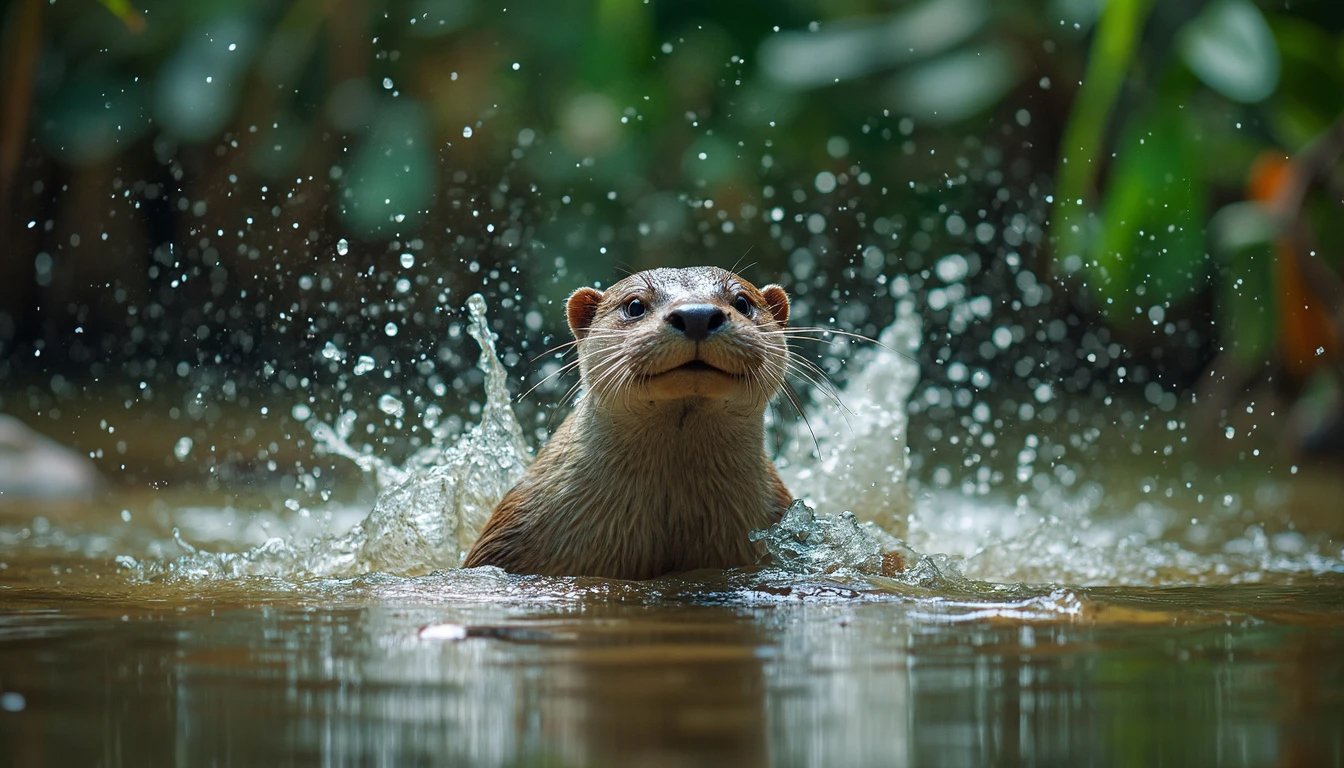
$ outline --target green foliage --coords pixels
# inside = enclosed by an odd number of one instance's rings
[[[1272,94],[1278,83],[1280,68],[1278,48],[1265,18],[1250,0],[1215,0],[1183,28],[1178,38],[1178,48],[1186,64],[1205,84],[1232,100],[1249,103],[1259,102]]]
[[[1213,0],[1182,19],[1172,7],[1114,0],[1107,5],[1097,24],[1086,72],[1064,132],[1051,232],[1059,269],[1095,297],[1109,323],[1123,325],[1146,322],[1144,309],[1155,306],[1169,309],[1202,294],[1212,278],[1217,286],[1215,328],[1223,344],[1248,362],[1270,355],[1275,331],[1272,263],[1275,242],[1288,222],[1270,218],[1266,204],[1242,203],[1252,163],[1261,152],[1286,156],[1299,152],[1344,112],[1339,28],[1285,13],[1268,17],[1251,0]],[[1325,230],[1333,223],[1308,216],[1308,225]],[[1175,19],[1179,21],[1173,35],[1156,32]],[[1150,41],[1172,40],[1175,55]]]
[[[1218,314],[1224,325],[1224,336],[1228,349],[1242,363],[1252,365],[1266,359],[1272,352],[1275,329],[1274,309],[1276,298],[1272,290],[1273,240],[1277,231],[1275,223],[1260,205],[1244,202],[1231,204],[1219,210],[1208,225],[1215,249],[1221,258],[1221,278],[1218,285]]]
[[[1269,348],[1269,239],[1249,247],[1241,233],[1248,169],[1261,152],[1295,155],[1344,113],[1344,6],[1332,2],[1293,7],[1242,0],[916,0],[889,5],[827,2],[646,3],[641,0],[526,0],[508,4],[423,0],[400,3],[100,0],[101,4],[46,3],[31,130],[41,154],[75,177],[115,167],[128,183],[155,186],[165,173],[175,181],[173,213],[209,197],[207,221],[155,224],[156,231],[235,233],[286,206],[308,207],[305,219],[263,246],[248,242],[214,246],[229,254],[266,253],[279,262],[310,252],[309,232],[367,241],[423,238],[433,258],[491,269],[518,247],[546,257],[521,281],[554,282],[563,263],[570,284],[608,277],[613,267],[727,258],[749,251],[775,271],[799,265],[821,286],[845,273],[871,282],[881,273],[925,270],[948,254],[976,250],[982,272],[1010,254],[1039,273],[1055,271],[1073,307],[1097,307],[1095,322],[1121,327],[1151,323],[1148,310],[1216,297],[1217,315],[1200,331],[1246,351]],[[1309,199],[1308,223],[1331,262],[1337,215]],[[92,208],[67,219],[99,221],[106,213]],[[183,248],[200,244],[196,234],[179,234]],[[159,241],[124,246],[151,254]],[[31,201],[32,217],[50,202]]]
[[[1118,322],[1128,322],[1154,304],[1166,306],[1182,301],[1203,287],[1207,273],[1203,231],[1206,214],[1207,189],[1202,168],[1202,154],[1192,132],[1191,119],[1179,110],[1159,108],[1132,119],[1118,147],[1102,209],[1100,238],[1091,265],[1095,273],[1092,284],[1111,318]]]

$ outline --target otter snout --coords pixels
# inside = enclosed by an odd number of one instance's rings
[[[668,312],[666,316],[666,323],[682,334],[689,340],[695,342],[704,341],[713,333],[725,326],[727,318],[723,310],[713,304],[693,304],[680,306]]]

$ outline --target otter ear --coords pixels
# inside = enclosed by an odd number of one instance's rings
[[[595,317],[598,306],[603,297],[602,293],[591,287],[581,287],[571,294],[567,301],[567,317],[570,328],[575,338],[580,340],[586,336],[589,328]]]
[[[764,287],[761,291],[763,297],[766,301],[775,319],[781,326],[786,325],[789,317],[789,300],[783,288],[778,285],[772,284]]]

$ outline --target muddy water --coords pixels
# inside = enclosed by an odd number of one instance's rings
[[[695,575],[643,584],[511,577],[487,570],[285,583],[259,578],[194,586],[130,583],[110,563],[56,553],[9,554],[0,591],[0,733],[6,764],[147,765],[395,764],[502,765],[812,765],[1122,764],[1333,765],[1344,756],[1344,582],[1328,575],[1285,586],[1139,587],[988,587],[928,591],[877,578],[799,576],[775,570]]]
[[[817,441],[785,440],[780,459],[791,487],[811,505],[763,535],[775,557],[757,569],[687,574],[646,583],[525,577],[457,566],[483,516],[529,459],[484,322],[477,324],[488,391],[479,424],[393,466],[349,444],[354,422],[308,426],[330,452],[359,462],[378,498],[344,505],[274,497],[249,506],[226,506],[192,491],[116,496],[76,506],[0,505],[0,765],[971,765],[1334,765],[1344,763],[1344,567],[1338,474],[1328,470],[1210,469],[1165,448],[1166,434],[1112,431],[1132,456],[1169,455],[1179,482],[1142,459],[1115,463],[1075,481],[1070,467],[1052,460],[1041,470],[1060,482],[1027,494],[905,476],[906,400],[915,377],[895,352],[870,355],[843,393],[849,416],[813,413]],[[997,439],[1023,442],[1008,473],[1035,466],[1049,441],[1003,429]],[[896,575],[875,566],[895,547],[910,566]],[[883,337],[888,351],[902,346],[900,321]]]

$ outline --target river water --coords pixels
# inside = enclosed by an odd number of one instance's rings
[[[918,373],[900,352],[919,334],[906,312],[857,363],[840,396],[845,408],[813,404],[808,431],[785,432],[779,456],[788,485],[805,501],[764,538],[774,556],[754,569],[686,574],[643,583],[531,577],[455,567],[490,508],[530,459],[478,301],[472,301],[487,391],[479,422],[394,465],[350,445],[354,421],[307,425],[325,450],[357,460],[379,490],[376,502],[309,506],[280,498],[264,510],[218,505],[189,489],[152,499],[126,493],[72,506],[8,503],[0,511],[0,761],[15,765],[801,765],[1334,765],[1344,762],[1344,566],[1340,551],[1339,478],[1328,469],[1197,470],[1163,492],[1145,455],[1162,452],[1169,433],[1117,429],[1095,439],[1135,447],[1133,459],[1092,473],[1031,496],[907,476],[906,441],[919,439],[905,406]],[[1007,429],[997,439],[1020,441],[1017,467],[1043,461],[1047,437]],[[900,551],[906,570],[883,569],[883,553]]]

